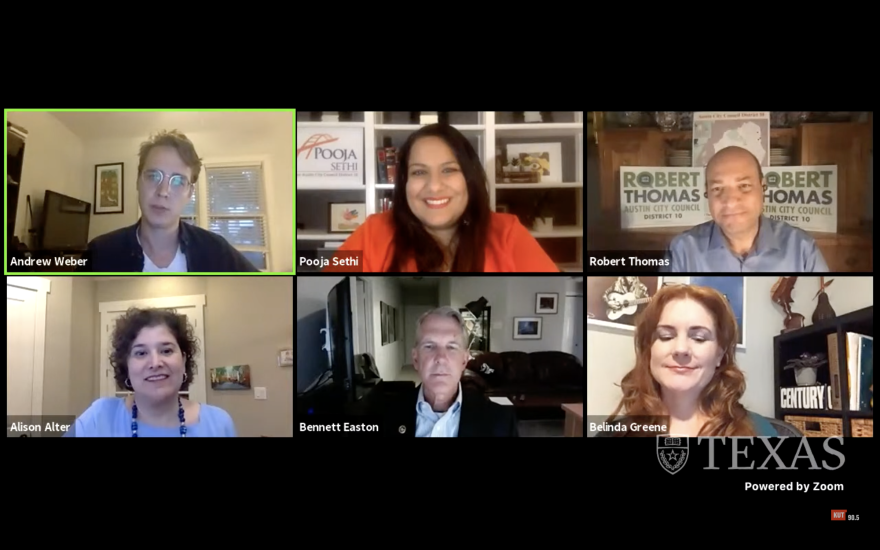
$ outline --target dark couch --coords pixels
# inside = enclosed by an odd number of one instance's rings
[[[512,401],[521,418],[528,408],[537,417],[549,417],[564,416],[560,406],[565,403],[584,403],[585,372],[583,367],[575,356],[564,352],[550,351],[527,353],[515,352],[483,353],[469,362],[462,378],[463,387],[478,389],[488,397],[506,397]]]

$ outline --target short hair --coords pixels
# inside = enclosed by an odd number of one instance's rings
[[[165,131],[164,130],[150,136],[147,141],[143,142],[140,147],[139,154],[138,176],[139,178],[144,168],[145,162],[149,154],[153,148],[163,146],[174,148],[187,166],[191,169],[192,173],[191,183],[197,183],[202,166],[202,160],[198,155],[193,144],[186,135],[176,130]]]
[[[114,371],[114,377],[119,390],[131,390],[126,385],[126,381],[129,377],[128,368],[128,359],[135,340],[142,330],[149,327],[164,326],[171,332],[184,356],[186,378],[180,387],[180,391],[186,391],[193,380],[196,370],[195,356],[199,353],[199,345],[192,326],[187,322],[186,316],[169,309],[147,309],[131,308],[118,319],[111,340],[110,363]]]
[[[468,335],[464,320],[461,314],[454,308],[447,306],[443,306],[424,312],[419,318],[416,323],[416,339],[413,347],[417,347],[422,339],[421,326],[428,317],[434,316],[450,318],[454,319],[459,325],[461,329],[461,343],[464,348],[467,348]]]
[[[757,168],[759,176],[759,182],[763,181],[764,175],[762,167],[759,160],[757,158],[750,150],[737,146],[728,146],[715,153],[709,160],[705,166],[706,176],[708,176],[708,169],[712,162],[717,156],[730,149],[737,149],[746,152],[753,160]],[[704,178],[706,187],[708,187],[709,178]]]

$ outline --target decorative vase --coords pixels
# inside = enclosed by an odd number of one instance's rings
[[[539,217],[535,219],[533,228],[537,232],[551,232],[553,229],[553,217]]]
[[[797,386],[808,386],[816,384],[818,367],[800,367],[795,369],[795,379]]]
[[[654,112],[654,120],[663,132],[669,132],[675,130],[678,125],[678,112]]]
[[[821,292],[818,297],[818,303],[816,308],[812,315],[812,323],[816,324],[821,321],[827,319],[832,319],[836,317],[836,313],[835,312],[830,304],[827,293]]]

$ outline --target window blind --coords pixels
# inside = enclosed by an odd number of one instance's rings
[[[262,165],[257,163],[236,165],[205,165],[204,181],[200,183],[199,188],[182,212],[181,217],[186,223],[192,223],[222,236],[259,269],[264,270],[268,269],[267,224],[264,179]],[[204,198],[207,220],[199,220],[200,198]]]

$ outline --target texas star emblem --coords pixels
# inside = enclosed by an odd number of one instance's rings
[[[687,436],[663,435],[657,436],[657,454],[661,467],[669,473],[673,475],[681,471],[687,461],[689,450],[689,442]]]

